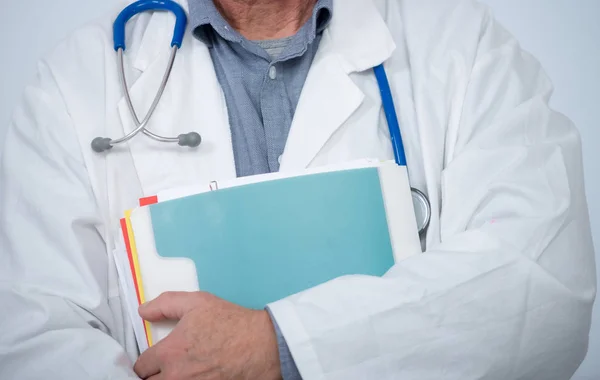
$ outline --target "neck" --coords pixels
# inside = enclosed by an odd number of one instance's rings
[[[252,40],[263,40],[285,38],[293,35],[308,21],[311,16],[316,0],[213,0],[218,10],[229,23],[234,28],[247,39]]]

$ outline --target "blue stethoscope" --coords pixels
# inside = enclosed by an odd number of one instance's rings
[[[121,138],[115,139],[100,137],[95,138],[91,144],[92,149],[99,153],[108,151],[114,146],[128,141],[141,132],[153,139],[162,142],[177,142],[180,146],[197,147],[201,142],[201,136],[196,132],[190,132],[174,137],[165,137],[154,133],[146,127],[161,98],[170,76],[177,52],[181,47],[187,24],[187,17],[183,8],[173,0],[140,0],[128,6],[119,14],[114,23],[113,28],[114,47],[118,58],[120,84],[127,104],[136,128]],[[173,12],[176,17],[175,29],[171,44],[171,55],[159,89],[145,117],[140,121],[132,103],[125,77],[123,59],[125,47],[125,25],[134,15],[151,10],[164,10]],[[380,90],[385,115],[389,130],[396,164],[406,166],[405,152],[392,94],[383,63],[373,68]],[[421,235],[425,232],[429,224],[431,216],[431,206],[426,194],[415,188],[411,188],[418,230]]]

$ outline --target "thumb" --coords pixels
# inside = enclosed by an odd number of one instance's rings
[[[196,294],[191,292],[165,292],[153,300],[145,303],[140,306],[138,310],[140,316],[145,320],[152,322],[156,322],[166,320],[180,320],[188,312],[193,309],[195,302]]]

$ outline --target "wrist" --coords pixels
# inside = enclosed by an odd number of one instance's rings
[[[268,380],[281,380],[282,378],[276,332],[271,318],[266,310],[256,311],[256,314],[254,324],[257,328],[257,338],[258,342],[255,346],[258,356],[257,360],[259,364],[258,367],[261,375],[257,378]]]

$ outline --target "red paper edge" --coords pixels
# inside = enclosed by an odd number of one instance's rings
[[[142,207],[158,203],[158,198],[155,194],[155,196],[151,196],[142,198],[139,199],[139,203],[140,207]]]
[[[140,294],[137,281],[135,274],[135,269],[132,256],[130,242],[127,228],[126,219],[122,218],[120,221],[121,227],[123,234],[127,252],[128,259],[130,267],[130,270],[132,274],[137,298],[139,304],[141,305],[141,301]]]

